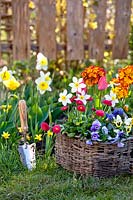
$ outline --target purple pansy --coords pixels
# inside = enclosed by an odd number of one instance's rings
[[[108,114],[107,112],[106,117],[109,121],[112,121],[114,119],[114,115],[112,113]]]
[[[95,120],[92,124],[91,128],[89,129],[92,131],[96,131],[100,129],[101,125],[101,123],[97,120]]]
[[[123,109],[121,108],[115,108],[113,112],[112,112],[115,117],[118,115],[122,116],[124,113]]]
[[[97,141],[99,139],[99,135],[98,132],[92,132],[91,135],[91,139]]]

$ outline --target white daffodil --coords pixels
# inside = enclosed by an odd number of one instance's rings
[[[52,91],[51,87],[50,87],[48,82],[45,81],[43,77],[39,77],[39,78],[35,80],[35,82],[37,85],[37,90],[39,90],[40,94],[43,94],[47,91]]]
[[[123,122],[120,116],[118,114],[114,120],[115,125],[118,127],[120,127],[121,126]]]
[[[110,94],[111,95],[105,95],[105,99],[111,101],[112,103],[112,107],[114,107],[116,103],[118,103],[119,102],[117,98],[116,93],[114,93],[111,89]]]
[[[51,84],[52,80],[50,76],[50,72],[47,72],[45,75],[43,71],[40,71],[40,77],[43,78],[47,83],[48,81],[49,86]]]
[[[77,96],[77,99],[74,100],[79,100],[83,102],[84,105],[86,105],[87,101],[88,98],[89,100],[90,96],[90,95],[85,94],[85,91],[82,91],[80,95],[79,93]]]
[[[0,72],[0,82],[10,80],[12,77],[12,71],[8,70],[6,66],[4,66]]]
[[[42,69],[46,71],[48,68],[48,61],[47,57],[45,57],[42,53],[38,53],[37,56],[37,61],[36,68],[37,70],[41,70]]]
[[[72,96],[72,94],[67,94],[67,90],[65,89],[61,94],[60,92],[59,97],[58,101],[61,102],[65,107],[66,105],[71,103],[70,99]]]
[[[73,77],[72,81],[73,79],[73,83],[70,83],[69,85],[71,88],[71,92],[73,93],[77,92],[81,92],[83,88],[86,88],[86,86],[83,82],[83,78],[81,78],[77,79],[77,77]]]

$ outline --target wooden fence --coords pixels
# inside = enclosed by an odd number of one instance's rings
[[[132,0],[112,0],[113,4],[114,15],[112,19],[114,19],[114,26],[113,31],[114,37],[110,39],[105,27],[108,22],[108,15],[112,15],[110,8],[109,8],[111,0],[92,0],[91,5],[86,3],[90,1],[80,0],[66,0],[66,10],[62,12],[57,13],[57,6],[61,7],[64,0],[34,0],[35,5],[34,14],[35,14],[34,21],[34,28],[31,25],[32,21],[30,17],[31,11],[28,0],[0,0],[0,57],[6,52],[12,59],[21,60],[29,58],[31,50],[37,52],[39,51],[43,53],[50,59],[55,60],[58,56],[59,52],[64,51],[64,57],[68,60],[81,60],[87,57],[93,59],[102,60],[104,56],[104,51],[112,52],[112,59],[118,58],[120,59],[127,58],[128,52],[128,46],[130,27],[130,21],[132,6]],[[93,14],[94,21],[90,24],[96,27],[89,26],[90,22],[88,19]],[[34,29],[34,40],[31,39],[31,33]],[[2,34],[6,35],[6,39],[3,39]],[[64,26],[63,24],[64,19]]]

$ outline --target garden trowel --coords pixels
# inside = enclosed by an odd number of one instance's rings
[[[25,100],[20,100],[18,105],[19,107],[20,120],[21,124],[22,136],[18,149],[20,156],[20,158],[24,166],[25,166],[30,170],[31,170],[36,167],[35,151],[36,145],[35,143],[30,144],[27,142],[26,135],[28,131],[27,114],[27,108]]]

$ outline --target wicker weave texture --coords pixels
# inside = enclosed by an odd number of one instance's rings
[[[83,175],[88,175],[100,177],[107,177],[122,174],[128,173],[133,174],[133,138],[130,138],[124,141],[125,146],[121,148],[117,147],[117,144],[101,143],[96,143],[92,145],[86,145],[85,142],[75,138],[69,138],[65,135],[58,134],[56,138],[55,149],[56,160],[58,164],[59,164],[66,169],[75,173]]]

